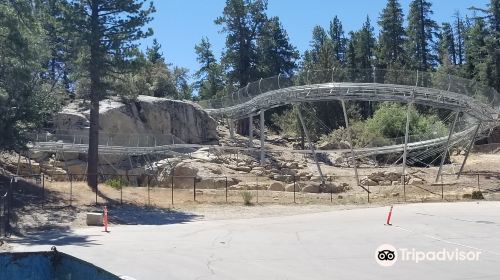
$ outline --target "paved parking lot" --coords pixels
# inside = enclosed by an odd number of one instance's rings
[[[462,279],[500,279],[500,202],[466,202],[462,203],[435,203],[400,205],[395,206],[392,220],[393,226],[384,226],[389,207],[346,210],[280,217],[202,221],[158,225],[124,226],[111,227],[111,233],[104,233],[101,228],[83,228],[74,230],[69,233],[48,232],[34,238],[19,239],[13,245],[15,251],[28,251],[49,250],[52,245],[56,245],[58,250],[94,263],[114,273],[140,279]],[[392,245],[395,249],[396,259],[392,266],[383,266],[376,262],[376,249],[383,244]],[[478,260],[469,259],[473,254],[478,255]],[[412,254],[419,257],[418,263],[412,258]],[[389,261],[381,260],[382,265],[389,265]]]

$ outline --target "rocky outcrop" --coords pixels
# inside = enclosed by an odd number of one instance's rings
[[[109,138],[113,145],[121,145],[136,144],[132,135],[141,136],[147,135],[158,136],[158,141],[164,140],[170,142],[171,138],[160,136],[171,135],[175,136],[174,140],[179,140],[185,143],[198,144],[218,144],[217,126],[216,121],[196,104],[191,102],[144,96],[139,96],[136,101],[127,104],[109,99],[100,102],[100,131]],[[62,133],[87,135],[89,124],[89,109],[83,109],[76,101],[64,108],[54,119],[55,128]],[[148,141],[154,144],[153,140],[140,139],[141,145]],[[159,144],[169,144],[167,143],[155,143]]]
[[[360,180],[360,184],[363,186],[386,186],[397,185],[402,183],[402,173],[396,172],[383,171],[379,172],[375,172],[365,177]],[[408,174],[404,177],[406,178],[406,183],[410,185],[423,185],[426,181],[415,174]]]
[[[226,177],[220,174],[228,173],[228,169],[221,167],[215,166],[212,164],[198,160],[187,159],[175,166],[173,170],[174,182],[174,186],[177,188],[193,188],[195,183],[197,189],[214,189],[225,188],[226,184]],[[227,178],[227,187],[238,184],[240,181],[234,178]]]

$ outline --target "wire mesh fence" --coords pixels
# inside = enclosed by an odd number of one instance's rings
[[[22,199],[24,203],[28,202],[47,207],[77,207],[93,205],[135,205],[147,207],[169,208],[173,206],[193,203],[234,204],[245,204],[246,199],[252,204],[336,204],[347,205],[373,203],[384,204],[436,201],[456,201],[471,198],[476,190],[491,195],[491,199],[497,199],[496,194],[500,192],[500,176],[482,173],[463,174],[459,181],[454,174],[443,174],[437,183],[417,181],[413,181],[411,175],[403,176],[399,181],[379,181],[376,185],[364,184],[358,185],[354,176],[318,176],[306,177],[282,175],[273,179],[263,176],[216,176],[210,177],[188,176],[170,176],[159,180],[151,175],[137,175],[121,176],[110,174],[99,174],[100,183],[96,192],[88,187],[83,174],[70,175],[68,181],[47,181],[44,175],[27,176],[21,181],[14,183],[12,194],[18,200]]]

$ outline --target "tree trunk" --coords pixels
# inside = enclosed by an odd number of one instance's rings
[[[99,99],[91,95],[90,120],[89,138],[88,159],[88,171],[87,178],[88,184],[93,190],[97,191],[98,179],[97,173],[98,169],[99,162],[98,157],[98,151],[99,127]]]
[[[249,123],[248,118],[244,118],[237,121],[237,127],[236,129],[237,133],[243,136],[248,136],[249,134]]]
[[[96,1],[92,1],[91,27],[90,44],[90,61],[89,65],[90,83],[90,100],[91,104],[90,109],[90,123],[89,136],[88,159],[87,180],[88,184],[93,190],[97,192],[98,182],[98,174],[97,174],[99,162],[98,158],[99,124],[99,101],[100,101],[102,86],[101,87],[100,67],[102,60],[100,49],[100,39],[101,39],[99,27],[99,8]]]

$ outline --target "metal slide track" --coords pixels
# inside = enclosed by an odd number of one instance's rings
[[[290,79],[277,76],[255,82],[231,94],[220,99],[205,101],[199,103],[209,115],[215,118],[226,118],[234,120],[246,118],[257,114],[262,111],[281,106],[306,102],[319,102],[337,100],[372,101],[379,102],[390,101],[394,102],[418,104],[463,113],[469,116],[461,131],[453,133],[449,143],[454,144],[465,141],[474,134],[474,127],[481,123],[480,130],[483,134],[498,125],[498,118],[500,99],[496,91],[472,81],[448,75],[444,76],[445,84],[440,80],[434,81],[431,77],[436,73],[423,73],[407,71],[395,72],[384,70],[382,72],[372,71],[366,77],[375,81],[380,80],[380,76],[387,77],[396,73],[400,80],[397,84],[386,81],[376,82],[332,82],[301,85],[295,85]],[[99,153],[107,155],[135,155],[158,154],[183,155],[200,148],[206,148],[218,150],[256,151],[261,148],[173,143],[172,144],[144,146],[140,145],[133,146],[99,145]],[[87,153],[88,144],[67,143],[63,141],[34,141],[28,146],[32,152],[48,152]],[[403,144],[380,147],[359,148],[354,150],[357,156],[364,156],[402,152],[404,148]],[[430,148],[435,148],[442,145],[447,141],[449,137],[440,137],[433,139],[408,143],[408,151]],[[271,149],[266,148],[266,152],[280,152],[311,153],[311,150],[303,150]],[[328,151],[322,150],[318,153],[328,152],[350,153],[350,150],[334,150]],[[325,73],[332,74],[330,81],[334,81],[335,69]],[[483,99],[477,97],[482,95]]]

